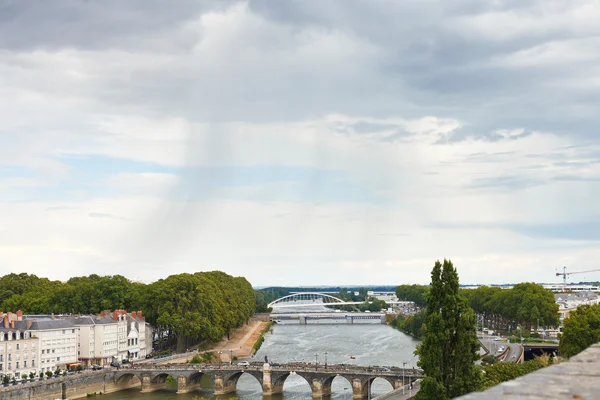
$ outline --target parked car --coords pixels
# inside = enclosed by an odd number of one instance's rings
[[[250,366],[250,363],[247,361],[241,361],[240,363],[239,361],[237,365],[240,366]]]

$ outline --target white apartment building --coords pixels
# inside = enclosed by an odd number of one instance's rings
[[[78,358],[86,367],[93,364],[104,365],[109,364],[113,361],[134,360],[145,358],[146,352],[146,325],[141,311],[129,313],[124,310],[116,310],[112,312],[103,312],[98,316],[80,316],[73,319],[73,323],[79,328]]]
[[[141,311],[136,312],[132,312],[126,315],[127,319],[128,329],[127,343],[128,347],[128,357],[132,360],[144,359],[147,354],[152,353],[147,351],[148,346],[146,342],[146,323]],[[152,344],[151,342],[150,347],[151,349]]]
[[[6,314],[0,313],[1,324],[0,327],[0,378],[7,376],[12,379],[14,377],[19,381],[23,374],[28,375],[31,373],[38,374],[38,360],[39,342],[38,338],[34,337],[28,329],[27,322],[19,321],[17,315],[12,313]]]
[[[72,322],[78,329],[79,340],[77,352],[77,358],[84,366],[97,365],[106,365],[118,359],[118,321],[114,320],[112,316],[103,314],[100,316],[82,316],[72,319]]]
[[[66,369],[69,364],[76,364],[78,360],[77,356],[78,342],[78,330],[71,321],[64,319],[47,319],[45,320],[27,320],[23,322],[30,326],[29,329],[30,333],[39,339],[39,369],[41,372],[54,371],[58,368],[62,370]]]

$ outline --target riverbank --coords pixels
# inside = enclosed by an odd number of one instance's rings
[[[221,362],[230,362],[236,359],[240,360],[251,358],[254,354],[254,346],[261,336],[262,332],[268,324],[268,322],[252,319],[248,324],[236,329],[232,330],[228,340],[226,336],[219,343],[206,344],[199,346],[198,353],[211,353],[215,354],[214,358],[217,362],[220,356]],[[171,357],[163,362],[157,362],[157,364],[178,363],[186,363],[192,359],[198,352],[191,352],[182,355],[175,359]]]

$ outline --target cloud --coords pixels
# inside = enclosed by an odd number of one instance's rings
[[[600,221],[600,175],[598,25],[599,7],[595,2],[579,0],[564,4],[529,1],[408,1],[373,5],[370,1],[181,1],[174,5],[152,0],[142,2],[8,2],[0,14],[0,96],[8,100],[0,109],[0,228],[0,254],[11,270],[46,274],[48,258],[64,266],[54,277],[94,272],[140,274],[154,280],[168,273],[218,268],[247,277],[255,284],[427,282],[433,260],[443,257],[453,257],[465,281],[533,280],[545,275],[542,265],[563,264],[589,266],[597,254],[597,238],[592,227]]]

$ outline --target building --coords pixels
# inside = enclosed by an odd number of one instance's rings
[[[72,317],[72,321],[79,328],[79,336],[78,359],[84,366],[97,365],[107,365],[114,361],[133,360],[145,358],[146,353],[146,323],[141,311],[129,313],[125,310],[115,310],[111,312],[105,311],[98,315]]]
[[[147,352],[146,334],[146,323],[141,311],[127,313],[128,334],[127,332],[128,359],[133,360],[143,359],[150,352]]]
[[[38,374],[39,347],[39,339],[28,329],[32,326],[32,321],[24,321],[16,314],[10,313],[6,314],[0,313],[1,324],[0,327],[0,379],[6,376],[20,380],[23,374],[28,375],[31,373]]]
[[[107,365],[118,359],[119,337],[119,321],[114,319],[112,315],[107,313],[102,312],[99,316],[79,316],[71,319],[73,324],[78,328],[79,342],[77,357],[80,362],[85,366],[96,365]]]
[[[31,334],[39,338],[39,368],[40,372],[54,371],[58,368],[64,370],[69,366],[77,365],[78,332],[77,328],[71,321],[64,319],[46,319],[42,320],[26,320],[23,322],[30,326],[29,330]]]
[[[580,284],[569,284],[565,286],[567,292],[596,292],[600,291],[599,287],[594,285]],[[544,284],[543,287],[550,290],[554,292],[563,292],[563,284]]]
[[[559,305],[560,323],[562,325],[565,318],[568,318],[570,312],[585,304],[591,305],[600,303],[600,297],[596,293],[589,291],[580,291],[582,292],[568,293],[558,293],[554,294],[555,302]]]
[[[148,356],[153,354],[154,335],[154,331],[152,327],[149,323],[145,323],[145,356]]]

